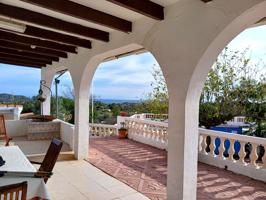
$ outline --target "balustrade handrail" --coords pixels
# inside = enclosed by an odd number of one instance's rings
[[[233,139],[236,140],[246,142],[255,143],[259,144],[266,145],[266,138],[262,138],[258,137],[250,136],[245,135],[235,134],[224,132],[211,130],[200,128],[199,129],[199,134],[202,134],[211,136],[215,136],[221,138]]]
[[[143,124],[149,124],[154,126],[158,126],[167,128],[168,127],[168,123],[155,121],[140,119],[135,118],[125,117],[125,121],[131,121]]]
[[[89,123],[89,126],[92,127],[96,127],[109,128],[117,128],[117,125],[102,124],[91,123]]]

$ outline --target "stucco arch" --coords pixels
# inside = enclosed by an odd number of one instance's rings
[[[246,29],[249,28],[262,19],[266,17],[266,12],[265,14],[266,6],[266,1],[259,3],[248,9],[229,23],[215,38],[210,44],[205,51],[199,60],[196,66],[191,79],[190,82],[187,98],[193,97],[199,100],[207,75],[216,59],[221,52],[227,44],[231,41],[238,35]]]
[[[167,191],[168,199],[196,199],[198,136],[198,122],[199,100],[203,85],[207,76],[207,74],[218,55],[225,46],[238,34],[251,25],[262,19],[265,15],[266,1],[235,0],[230,2],[230,7],[227,1],[215,1],[207,5],[199,1],[190,1],[186,4],[182,4],[182,11],[177,12],[179,5],[174,6],[168,10],[168,15],[171,19],[167,20],[156,25],[151,29],[146,38],[145,43],[146,48],[151,51],[161,66],[168,86],[169,96],[168,155],[168,170]]]

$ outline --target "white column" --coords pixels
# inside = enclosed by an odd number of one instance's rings
[[[88,91],[86,91],[83,95],[77,92],[74,94],[76,94],[75,99],[75,122],[74,141],[74,148],[75,156],[77,160],[88,158],[89,138],[89,104]]]
[[[92,58],[89,57],[86,51],[83,56],[82,54],[79,59],[75,59],[68,68],[73,82],[75,93],[75,119],[74,142],[74,150],[76,159],[80,160],[83,159],[88,158],[89,142],[89,90],[92,79],[95,71],[101,60]]]
[[[51,93],[49,89],[45,87],[42,87],[43,92],[46,97],[46,100],[41,104],[41,108],[43,112],[43,115],[50,115],[51,113]],[[49,71],[44,68],[42,68],[41,71],[41,80],[45,81],[45,85],[50,88],[51,88],[53,78],[55,73],[51,71]],[[38,94],[38,91],[36,91],[36,94]]]

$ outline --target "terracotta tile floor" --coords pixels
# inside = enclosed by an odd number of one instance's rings
[[[155,200],[166,199],[167,157],[167,152],[156,148],[130,140],[122,140],[112,137],[107,137],[105,138],[96,138],[90,139],[89,154],[89,162],[98,168],[135,189],[149,198]],[[197,199],[204,200],[234,200],[266,200],[266,183],[254,180],[244,176],[235,174],[231,172],[201,163],[198,164],[198,182]]]

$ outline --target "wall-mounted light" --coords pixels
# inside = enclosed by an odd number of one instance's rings
[[[15,22],[4,18],[0,18],[0,28],[21,33],[24,33],[26,29],[26,25]]]
[[[40,87],[38,92],[37,99],[40,103],[41,101],[42,106],[41,104],[41,115],[43,115],[43,102],[45,102],[47,98],[47,97],[44,93],[42,88],[44,87],[48,89],[50,92],[52,97],[52,92],[50,88],[50,86],[49,88],[46,84],[46,81],[45,80],[41,80],[40,83]]]

